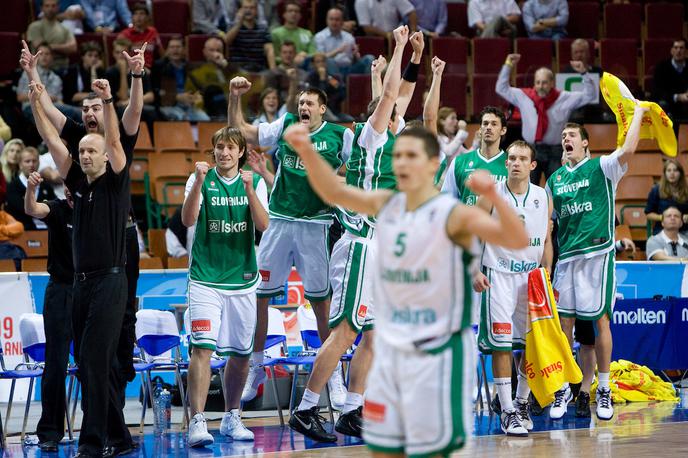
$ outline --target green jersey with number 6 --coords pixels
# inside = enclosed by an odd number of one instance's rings
[[[488,171],[492,176],[496,183],[505,182],[507,175],[507,169],[505,164],[506,158],[506,153],[502,150],[492,158],[488,159],[481,154],[480,149],[476,149],[462,155],[455,157],[446,174],[444,183],[442,187],[442,192],[448,192],[453,196],[461,200],[465,205],[474,206],[477,202],[478,197],[469,189],[465,185],[466,179],[476,170],[482,169]]]
[[[219,177],[214,167],[208,171],[201,189],[202,202],[195,229],[188,280],[208,287],[231,291],[250,292],[257,287],[259,278],[256,260],[254,233],[254,224],[252,220],[248,200],[240,173],[230,181]],[[261,177],[254,175],[253,186],[255,190],[262,181]],[[188,190],[195,179],[193,174],[186,185]]]
[[[291,125],[299,122],[299,118],[295,114],[288,113],[271,124],[264,123],[259,126],[259,141],[261,146],[271,146],[276,142],[278,146],[277,155],[279,163],[275,178],[269,206],[270,217],[287,220],[331,223],[333,216],[332,208],[321,200],[313,190],[308,182],[306,170],[301,160],[297,154],[284,140],[282,134]],[[316,151],[336,170],[340,168],[349,157],[353,134],[350,129],[334,123],[324,122],[319,128],[310,134],[311,141]]]

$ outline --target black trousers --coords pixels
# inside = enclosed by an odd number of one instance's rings
[[[126,385],[116,354],[126,305],[127,289],[127,280],[124,272],[101,275],[81,281],[77,279],[74,283],[74,291],[72,323],[74,335],[75,356],[79,367],[79,375],[82,386],[82,403],[83,419],[79,441],[79,451],[93,455],[100,455],[106,444],[115,445],[131,442],[131,437],[123,417],[122,387]]]
[[[133,364],[133,350],[136,338],[135,334],[136,314],[138,307],[136,299],[136,289],[139,276],[139,262],[140,258],[136,228],[132,227],[126,229],[125,247],[127,258],[125,268],[127,283],[127,297],[122,328],[116,353],[124,381],[133,381],[136,375]],[[124,398],[124,392],[122,392],[122,398]]]
[[[46,341],[45,364],[41,385],[41,396],[42,412],[37,427],[37,434],[40,442],[53,441],[59,442],[64,435],[65,417],[65,388],[66,370],[69,358],[70,343],[72,339],[71,321],[72,317],[72,283],[68,283],[56,281],[51,277],[45,292],[43,316]]]
[[[563,150],[561,145],[554,145],[536,144],[535,146],[537,165],[535,169],[531,173],[531,182],[537,185],[540,185],[540,178],[543,173],[547,180],[555,171],[561,167]]]

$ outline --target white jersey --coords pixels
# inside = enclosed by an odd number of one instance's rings
[[[378,336],[392,346],[406,350],[435,348],[443,344],[453,334],[471,325],[471,278],[469,268],[473,255],[455,244],[449,237],[446,230],[448,216],[459,201],[447,194],[439,194],[413,211],[406,211],[406,194],[398,193],[393,196],[378,214],[376,232],[378,252],[375,283],[376,331]]]
[[[545,242],[549,226],[548,195],[543,188],[530,183],[525,194],[516,195],[512,193],[505,181],[496,184],[497,193],[509,204],[523,221],[529,238],[529,243],[528,247],[516,250],[494,245],[489,243],[485,243],[481,264],[485,266],[498,271],[514,273],[522,273],[531,271],[539,266],[543,255]],[[493,209],[492,214],[494,218],[498,218],[497,214]]]

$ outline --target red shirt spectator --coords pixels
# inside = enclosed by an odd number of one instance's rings
[[[155,27],[149,26],[150,16],[147,7],[144,3],[139,3],[134,6],[132,10],[132,26],[123,30],[118,36],[118,38],[125,38],[132,42],[134,48],[140,48],[144,43],[148,43],[145,52],[145,67],[151,69],[154,61],[154,54],[158,53],[163,49],[158,32]]]

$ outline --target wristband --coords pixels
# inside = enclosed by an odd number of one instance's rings
[[[111,98],[105,99],[103,101],[104,104],[109,104],[113,103],[114,100],[113,97],[109,97]]]
[[[129,73],[132,78],[143,78],[143,77],[145,74],[145,70],[142,70],[140,74],[135,74],[132,72]]]
[[[409,62],[406,67],[403,74],[402,78],[409,82],[416,82],[418,78],[419,69],[421,64],[416,64]]]
[[[503,64],[508,66],[513,67],[513,63],[511,62],[509,58],[507,58]]]
[[[619,240],[617,240],[615,244],[615,251],[619,252],[624,251],[624,248],[623,243]]]

